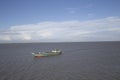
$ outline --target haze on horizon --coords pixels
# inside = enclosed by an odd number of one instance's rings
[[[99,41],[120,41],[120,0],[0,0],[0,43],[10,43],[25,42],[23,43],[30,42],[70,42]]]

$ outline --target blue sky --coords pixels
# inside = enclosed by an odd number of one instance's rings
[[[119,37],[120,33],[120,0],[0,0],[0,43],[17,42],[65,42],[69,41],[68,42],[74,41],[72,42],[85,41],[119,41],[120,39]]]

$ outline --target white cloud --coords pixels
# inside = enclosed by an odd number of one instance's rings
[[[88,13],[88,18],[94,18],[94,15],[96,14],[92,13]]]
[[[0,35],[0,40],[10,41],[11,39],[9,35]]]
[[[79,10],[76,8],[66,8],[66,9],[70,14],[74,14]]]
[[[91,41],[108,40],[120,40],[119,36],[117,35],[120,35],[120,18],[118,17],[110,17],[101,19],[96,20],[82,21],[72,21],[54,22],[50,21],[37,23],[35,24],[20,25],[16,26],[12,26],[8,29],[6,30],[0,31],[0,41],[12,41],[10,42],[19,41],[38,41],[42,42],[46,41],[50,42],[62,41]]]

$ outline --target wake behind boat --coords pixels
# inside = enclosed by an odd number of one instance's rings
[[[32,53],[34,57],[42,57],[53,56],[60,55],[62,52],[60,50],[56,49],[57,50],[53,50],[49,52],[44,52]]]

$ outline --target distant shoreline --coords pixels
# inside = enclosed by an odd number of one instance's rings
[[[120,41],[81,41],[79,42],[21,42],[9,43],[0,43],[1,44],[40,44],[51,43],[49,44],[56,43],[97,43],[95,42],[99,43],[103,42],[101,43],[106,42],[120,42]]]

